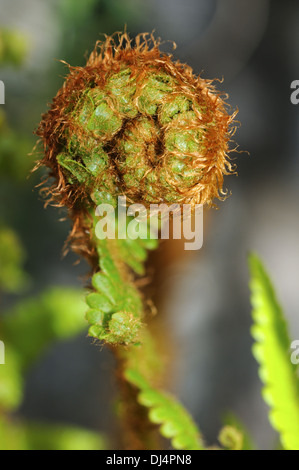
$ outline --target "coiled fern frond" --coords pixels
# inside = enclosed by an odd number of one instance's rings
[[[195,76],[188,65],[173,61],[171,56],[160,52],[160,43],[151,35],[141,34],[132,41],[126,33],[97,44],[85,67],[69,67],[69,73],[63,86],[54,99],[50,109],[43,117],[37,132],[42,142],[44,155],[40,163],[50,168],[50,177],[54,177],[54,183],[45,189],[46,194],[60,206],[66,206],[74,223],[71,237],[73,249],[88,258],[95,272],[92,279],[93,290],[87,298],[90,335],[112,346],[119,361],[119,375],[125,383],[126,395],[151,409],[150,418],[152,422],[162,424],[162,435],[172,438],[172,446],[183,449],[202,448],[200,434],[189,416],[172,398],[168,398],[156,389],[164,374],[159,363],[158,347],[146,325],[149,316],[150,304],[136,284],[136,279],[144,274],[148,250],[159,246],[149,235],[142,240],[121,239],[101,240],[96,235],[95,207],[106,202],[117,208],[118,196],[126,196],[129,202],[141,203],[147,208],[152,204],[167,203],[212,205],[214,198],[224,198],[223,177],[234,170],[229,160],[229,141],[234,131],[233,123],[234,115],[229,115],[225,102],[210,81]]]

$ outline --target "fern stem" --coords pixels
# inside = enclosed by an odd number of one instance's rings
[[[117,374],[122,397],[122,415],[126,430],[125,447],[131,449],[156,449],[160,447],[159,441],[155,435],[153,423],[162,425],[160,429],[163,436],[171,438],[175,448],[204,448],[198,431],[191,418],[173,398],[159,390],[163,384],[165,373],[165,367],[159,353],[159,347],[145,322],[147,322],[146,302],[141,291],[137,287],[135,282],[137,275],[145,272],[144,264],[147,257],[147,247],[152,248],[158,244],[152,240],[118,240],[101,240],[96,237],[96,220],[93,220],[92,239],[95,244],[99,259],[99,265],[100,271],[94,274],[92,282],[94,290],[86,299],[90,309],[87,314],[87,318],[91,325],[90,334],[94,337],[109,344],[115,355],[117,362]],[[148,394],[152,395],[153,401],[143,401]],[[158,417],[160,409],[165,416]],[[146,411],[146,407],[150,409],[149,416]]]

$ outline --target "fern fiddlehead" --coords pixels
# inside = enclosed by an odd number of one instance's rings
[[[194,76],[191,67],[172,61],[171,56],[160,53],[158,41],[144,34],[136,37],[134,46],[127,34],[121,34],[117,41],[109,37],[94,50],[85,67],[70,67],[70,72],[62,88],[54,99],[50,110],[44,117],[36,133],[41,137],[44,148],[43,164],[49,167],[56,182],[46,191],[55,202],[68,207],[74,226],[71,236],[72,248],[87,257],[96,271],[92,279],[93,292],[86,297],[89,308],[87,315],[92,336],[111,345],[115,350],[120,363],[120,374],[128,386],[138,390],[138,402],[150,409],[151,422],[162,424],[161,431],[164,436],[171,438],[175,448],[203,448],[201,437],[188,414],[171,398],[155,390],[159,383],[159,376],[163,375],[153,360],[157,346],[147,327],[146,302],[135,282],[136,277],[144,274],[144,266],[148,250],[156,248],[157,242],[149,236],[135,240],[117,236],[115,240],[101,239],[96,235],[95,207],[101,204],[110,204],[116,209],[119,196],[125,195],[130,202],[142,204],[147,208],[152,204],[166,203],[191,204],[211,204],[214,198],[224,196],[223,175],[231,173],[233,169],[228,158],[228,144],[232,131],[233,116],[228,115],[225,104],[210,82]],[[178,415],[177,424],[173,418],[174,413]]]

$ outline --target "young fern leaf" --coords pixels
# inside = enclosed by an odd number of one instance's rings
[[[105,240],[98,236],[95,217],[96,207],[107,203],[115,209],[118,205],[120,196],[126,196],[130,202],[142,204],[147,210],[153,204],[190,204],[193,208],[197,204],[212,205],[214,198],[222,199],[227,194],[223,190],[224,176],[234,171],[228,157],[230,137],[234,132],[233,124],[235,115],[228,115],[226,104],[211,82],[196,76],[188,65],[173,61],[171,56],[160,52],[160,42],[147,34],[138,35],[133,42],[126,33],[118,35],[118,40],[108,36],[102,44],[98,42],[85,67],[69,67],[70,72],[63,86],[54,99],[50,110],[44,115],[37,132],[43,144],[44,157],[41,163],[50,168],[50,174],[55,180],[52,187],[45,188],[50,200],[67,207],[74,224],[71,236],[72,248],[90,261],[95,271],[92,280],[93,292],[86,297],[89,308],[87,315],[92,336],[112,346],[119,361],[119,375],[124,381],[131,400],[136,394],[130,373],[132,363],[137,362],[138,374],[146,380],[152,361],[160,357],[157,348],[150,348],[151,358],[147,353],[152,334],[146,329],[146,303],[136,284],[136,276],[144,276],[147,251],[158,246],[156,241],[149,238],[135,240],[119,236],[114,240]],[[178,448],[202,448],[199,434],[189,415],[172,399],[154,389],[155,380],[151,381],[140,393],[140,400],[152,408],[151,419],[162,424],[162,433],[173,439],[173,445]]]
[[[128,275],[124,268],[125,262],[123,256],[124,251],[118,245],[126,246],[127,240],[97,240],[97,249],[100,259],[100,271],[93,276],[92,284],[97,293],[88,294],[87,301],[91,308],[87,314],[87,319],[92,325],[89,331],[91,335],[113,345],[121,344],[132,345],[125,352],[119,353],[122,361],[123,376],[128,383],[139,389],[138,398],[139,404],[150,409],[149,414],[150,422],[161,425],[160,432],[163,437],[171,439],[174,449],[200,450],[204,448],[199,431],[189,415],[182,406],[171,396],[156,389],[154,385],[157,380],[155,376],[159,374],[159,357],[150,334],[144,327],[142,320],[144,316],[144,309],[141,296],[134,284],[121,276]],[[148,245],[146,240],[130,240],[130,257],[138,256],[145,261],[147,254],[145,250],[140,257],[140,249]],[[152,243],[148,246],[153,247]]]
[[[256,446],[247,428],[246,427],[239,419],[236,415],[230,412],[225,414],[222,421],[225,425],[224,429],[233,429],[237,432],[242,436],[242,450],[256,450]]]
[[[221,429],[218,439],[221,445],[227,450],[245,450],[244,447],[244,437],[241,431],[235,427],[228,425]]]
[[[99,240],[94,235],[94,241],[99,259],[100,270],[93,275],[92,284],[94,291],[87,296],[87,303],[90,308],[86,317],[91,326],[89,331],[90,335],[109,344],[116,345],[138,343],[139,333],[144,315],[144,308],[142,296],[135,285],[130,268],[137,274],[144,274],[144,262],[147,258],[147,247],[153,248],[157,246],[157,241],[151,240],[155,242],[148,245],[147,240],[126,240]],[[94,233],[97,228],[94,224]]]
[[[253,320],[252,335],[255,341],[253,348],[253,353],[260,366],[260,377],[265,386],[263,390],[263,396],[270,409],[269,418],[272,425],[280,434],[281,442],[285,450],[299,450],[299,393],[298,368],[290,362],[290,347],[291,341],[287,329],[287,324],[270,280],[259,258],[255,255],[251,255],[249,261],[251,276],[250,284],[252,293]]]
[[[170,394],[157,390],[151,386],[138,370],[130,369],[125,370],[125,377],[128,382],[137,387],[139,391],[138,396],[138,402],[143,406],[149,408],[149,418],[152,423],[160,425],[160,432],[162,436],[171,440],[173,448],[180,450],[205,450],[203,442],[200,433],[191,417],[181,404],[173,397]]]

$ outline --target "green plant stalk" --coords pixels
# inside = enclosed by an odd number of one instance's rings
[[[118,360],[118,366],[117,375],[121,384],[120,388],[124,398],[124,418],[131,441],[130,446],[148,449],[158,444],[153,435],[153,428],[152,423],[161,425],[160,429],[162,436],[171,439],[173,447],[177,449],[202,449],[203,445],[200,434],[187,412],[169,395],[159,391],[159,387],[163,384],[165,372],[159,352],[159,347],[146,324],[145,300],[134,281],[133,271],[136,275],[144,274],[144,263],[147,257],[147,249],[154,249],[157,245],[157,241],[149,239],[137,240],[123,239],[109,240],[99,240],[95,234],[96,221],[94,219],[92,239],[96,247],[99,258],[100,271],[94,274],[92,281],[94,291],[87,296],[87,302],[90,309],[87,313],[87,319],[91,325],[89,332],[92,336],[111,345]],[[149,421],[147,418],[144,407],[149,409]]]

